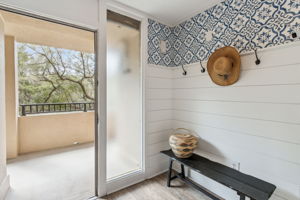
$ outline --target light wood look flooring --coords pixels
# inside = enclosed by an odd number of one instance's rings
[[[169,188],[166,185],[166,174],[163,174],[135,185],[112,194],[105,197],[100,200],[212,200],[200,192],[186,185],[179,180],[173,180],[172,183],[173,187]]]

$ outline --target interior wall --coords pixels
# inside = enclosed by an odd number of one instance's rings
[[[158,153],[162,150],[169,149],[168,137],[174,128],[182,127],[191,129],[200,139],[198,153],[231,167],[240,167],[240,171],[257,177],[275,184],[277,188],[271,199],[275,200],[299,200],[300,192],[299,139],[300,124],[299,119],[299,80],[296,75],[300,65],[300,60],[296,53],[300,50],[300,43],[282,44],[292,42],[291,35],[292,31],[298,31],[298,25],[300,20],[295,1],[248,1],[228,0],[174,27],[169,27],[149,19],[148,34],[148,69],[147,82],[148,96],[148,126],[150,165],[151,172],[150,176],[166,170],[168,166],[168,159]],[[206,60],[216,48],[231,45],[245,53],[242,57],[242,70],[239,82],[231,86],[225,87],[220,87],[212,83],[207,73],[201,74],[199,60],[206,66]],[[239,199],[235,192],[190,170],[189,176],[226,199]],[[255,48],[261,49],[258,54],[262,61],[261,65],[255,66],[255,55],[248,50]],[[166,40],[168,48],[165,54],[160,52],[159,44],[161,40]],[[182,76],[182,63],[188,72],[187,76]],[[216,29],[220,25],[220,32]],[[240,23],[240,29],[236,26]],[[278,21],[281,17],[286,18]]]
[[[214,84],[207,73],[201,74],[199,63],[188,66],[188,75],[184,77],[180,68],[174,69],[173,90],[173,117],[174,127],[184,127],[192,130],[199,138],[199,145],[198,152],[229,166],[240,166],[240,171],[246,173],[275,184],[277,188],[272,199],[281,199],[298,200],[300,196],[300,162],[299,158],[300,148],[300,113],[299,82],[298,74],[300,67],[300,59],[297,52],[300,52],[300,43],[293,46],[284,46],[272,49],[267,49],[259,54],[262,62],[259,66],[255,65],[255,58],[253,54],[242,55],[242,67],[240,79],[237,83],[231,86],[223,87]],[[238,199],[236,193],[196,174],[191,172],[193,178],[227,199]]]
[[[166,66],[176,66],[174,62],[174,56],[173,56],[175,52],[174,49],[174,44],[176,37],[174,34],[174,27],[170,27],[161,23],[158,22],[151,19],[148,19],[148,63],[151,64]],[[166,51],[167,52],[163,53],[160,51],[160,43],[161,41],[165,41],[166,45]]]
[[[282,200],[298,200],[300,196],[300,162],[299,158],[300,148],[300,127],[299,118],[300,108],[298,72],[300,68],[300,59],[297,52],[300,52],[300,43],[290,44],[261,51],[259,55],[262,62],[259,66],[255,65],[255,55],[251,53],[242,55],[242,67],[240,79],[237,83],[231,86],[223,87],[214,84],[207,73],[201,74],[199,64],[186,65],[187,76],[183,76],[181,67],[169,68],[153,65],[148,65],[147,86],[148,95],[147,100],[147,130],[149,149],[149,160],[150,177],[167,170],[168,164],[168,159],[160,154],[161,150],[169,149],[168,138],[173,129],[181,127],[191,129],[199,139],[199,145],[196,152],[204,156],[228,166],[238,169],[242,172],[276,184],[277,188],[271,199]],[[188,173],[190,177],[224,198],[233,200],[238,199],[236,192],[192,171]]]
[[[191,18],[174,27],[169,27],[153,20],[149,19],[148,34],[149,41],[148,45],[149,63],[162,65],[171,67],[194,63],[207,60],[211,53],[217,49],[224,46],[233,46],[241,52],[246,52],[287,43],[294,41],[292,37],[293,32],[300,34],[300,20],[299,11],[300,3],[293,0],[279,1],[272,1],[268,0],[264,1],[240,0],[226,0],[203,12],[198,14]],[[167,45],[167,53],[161,54],[159,46],[160,40],[166,41]]]
[[[146,157],[147,161],[147,165],[148,177],[152,177],[161,173],[166,170],[168,160],[162,155],[160,153],[161,150],[165,150],[170,148],[168,144],[168,138],[172,132],[173,124],[172,116],[173,118],[173,98],[172,100],[173,86],[173,71],[169,68],[149,64],[146,68],[146,109],[146,143],[147,153]]]

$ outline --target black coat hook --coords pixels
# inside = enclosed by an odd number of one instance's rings
[[[187,72],[184,68],[182,64],[182,67],[183,73],[182,73],[185,77],[187,74]]]
[[[206,71],[202,64],[202,61],[200,59],[201,71],[202,73],[206,73],[204,72]]]
[[[261,61],[258,57],[257,53],[257,49],[254,50],[255,52],[256,59],[255,64],[258,65],[262,62]]]

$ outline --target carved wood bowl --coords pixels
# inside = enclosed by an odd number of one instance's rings
[[[179,128],[181,129],[176,129],[174,134],[171,135],[169,139],[169,143],[171,147],[174,154],[179,158],[188,158],[192,155],[194,150],[197,146],[198,142],[197,138],[191,134],[190,135],[190,131],[187,129]],[[187,134],[179,133],[175,133],[181,130],[189,131],[189,133]]]

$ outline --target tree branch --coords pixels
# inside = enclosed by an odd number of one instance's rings
[[[80,88],[82,91],[84,99],[85,98],[93,101],[94,99],[95,98],[88,94],[87,88],[84,86],[83,81],[86,79],[90,79],[94,77],[94,74],[90,75],[87,75],[87,70],[89,74],[91,74],[87,64],[84,57],[84,53],[80,51],[80,55],[79,57],[81,65],[83,71],[77,71],[76,69],[72,69],[78,72],[77,73],[83,72],[83,76],[77,80],[72,78],[72,76],[66,76],[67,68],[67,67],[63,59],[63,57],[60,51],[59,51],[56,47],[54,53],[49,47],[48,52],[44,47],[40,47],[41,51],[40,51],[33,47],[29,45],[26,46],[28,47],[37,54],[43,57],[53,70],[49,71],[49,67],[45,67],[41,77],[43,77],[42,81],[44,81],[48,82],[52,85],[52,89],[48,95],[45,100],[45,102],[49,101],[49,100],[54,92],[60,87],[62,83],[57,86],[56,87],[55,82],[48,78],[46,73],[47,71],[48,75],[52,75],[57,76],[57,78],[63,82],[64,81],[68,81],[77,84]],[[60,69],[62,69],[62,73],[61,71]],[[56,59],[55,57],[56,54]]]

